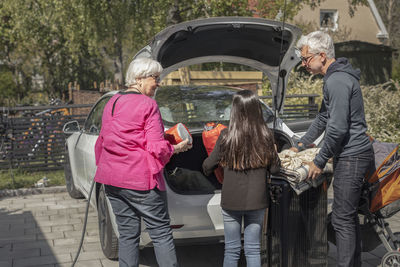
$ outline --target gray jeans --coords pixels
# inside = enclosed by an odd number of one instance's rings
[[[121,188],[105,185],[106,194],[110,201],[115,215],[119,233],[119,267],[135,267],[139,266],[139,243],[141,231],[141,218],[143,218],[147,230],[152,240],[157,261],[160,267],[173,267],[178,266],[174,244],[171,230],[166,198],[166,192],[155,189],[145,191],[141,191]]]
[[[361,267],[361,240],[358,213],[358,207],[365,175],[371,166],[374,155],[372,149],[355,156],[341,157],[334,160],[334,178],[333,185],[334,197],[332,209],[332,224],[336,234],[337,256],[337,266],[342,267]]]

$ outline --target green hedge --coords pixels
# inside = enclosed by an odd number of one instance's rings
[[[383,84],[372,86],[361,86],[363,94],[366,118],[368,126],[368,133],[373,137],[381,141],[397,143],[400,143],[400,82],[390,81]],[[322,99],[322,90],[323,82],[321,77],[318,78],[314,76],[304,75],[298,72],[293,72],[289,79],[288,90],[287,94],[316,94],[321,95],[317,101],[319,104]],[[286,99],[285,104],[300,104],[307,99]]]
[[[22,170],[16,169],[18,170],[5,170],[0,172],[0,190],[7,189],[30,188],[35,187],[35,183],[36,183],[43,178],[47,176],[48,182],[48,186],[52,186],[65,185],[64,170],[45,172],[27,172]]]
[[[384,84],[373,86],[363,86],[362,88],[365,108],[366,118],[368,125],[368,131],[371,136],[379,140],[389,142],[400,143],[400,89],[399,85],[393,82],[389,82]]]

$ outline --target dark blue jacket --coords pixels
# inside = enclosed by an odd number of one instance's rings
[[[360,71],[353,69],[351,65],[346,58],[338,58],[335,62],[330,65],[324,78],[323,93],[323,99],[320,112],[300,141],[306,145],[310,144],[325,131],[325,136],[323,145],[319,153],[314,160],[315,165],[322,169],[330,157],[353,156],[366,151],[371,148],[371,142],[366,134],[367,128],[364,111],[364,107],[361,89],[359,83],[360,75]]]

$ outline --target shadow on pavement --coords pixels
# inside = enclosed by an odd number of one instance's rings
[[[54,264],[60,261],[58,260],[51,250],[52,244],[49,244],[46,240],[46,235],[38,225],[32,212],[18,209],[14,210],[9,210],[4,208],[0,208],[0,266],[5,267],[36,266],[44,264]]]

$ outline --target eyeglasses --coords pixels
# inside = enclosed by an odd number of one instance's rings
[[[311,55],[306,57],[300,56],[300,58],[302,62],[302,63],[307,64],[309,63],[311,59],[317,55],[320,55],[318,54],[313,54]]]
[[[155,82],[158,83],[160,82],[160,76],[158,75],[153,75],[155,74],[148,76],[154,78]]]
[[[316,53],[306,57],[301,56],[301,49],[295,48],[295,52],[298,57],[299,57],[302,62],[302,63],[307,64],[309,63],[311,59],[317,55],[319,55],[319,53]]]

